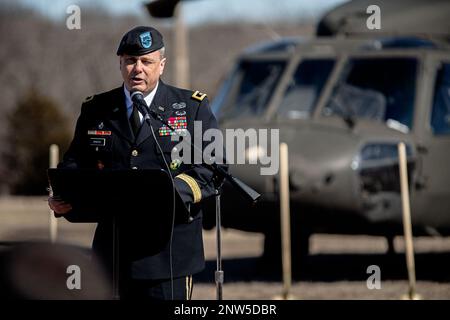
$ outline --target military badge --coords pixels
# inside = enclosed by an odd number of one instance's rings
[[[145,32],[141,34],[140,35],[140,41],[143,48],[147,49],[151,47],[152,43],[152,38],[150,32]]]
[[[175,115],[180,116],[184,116],[186,113],[186,111],[182,110],[177,110],[175,113]]]
[[[104,123],[102,122],[100,122],[99,126],[98,124],[98,129],[102,130],[104,126]]]
[[[88,130],[87,134],[89,135],[102,136],[107,136],[111,135],[111,131],[93,130]]]
[[[178,110],[185,108],[186,108],[186,103],[182,102],[178,102],[180,103],[174,103],[172,104],[172,108]]]
[[[170,169],[173,171],[177,170],[180,166],[181,164],[181,160],[177,159],[175,159],[171,161],[170,165]]]
[[[198,91],[195,91],[192,95],[191,97],[196,100],[200,101],[200,102],[204,100],[204,99],[207,95]]]
[[[166,136],[178,134],[183,135],[183,132],[187,130],[187,123],[186,116],[180,116],[178,117],[169,117],[167,123],[176,131],[173,131],[169,128],[167,126],[163,126],[159,128],[159,136]]]

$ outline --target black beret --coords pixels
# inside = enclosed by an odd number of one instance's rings
[[[117,51],[117,55],[121,55],[125,54],[137,56],[146,54],[160,49],[164,46],[162,34],[157,30],[151,27],[143,26],[138,26],[127,32],[123,37],[120,43]]]

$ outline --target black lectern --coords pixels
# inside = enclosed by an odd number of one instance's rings
[[[142,257],[154,254],[160,251],[168,244],[172,228],[175,201],[182,206],[181,199],[173,187],[171,179],[168,173],[162,169],[128,170],[64,169],[48,169],[48,175],[50,184],[54,196],[58,197],[71,204],[73,209],[63,216],[69,221],[81,223],[88,222],[110,223],[113,229],[112,250],[112,258],[113,294],[115,299],[119,299],[119,270],[120,262],[119,255],[126,254],[127,258],[136,260]]]

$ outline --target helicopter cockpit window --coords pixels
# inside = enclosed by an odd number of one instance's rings
[[[222,106],[217,106],[218,116],[221,119],[252,117],[260,115],[266,110],[268,103],[285,68],[286,61],[242,61],[230,80],[227,92],[223,93],[226,98],[222,101]]]
[[[450,64],[443,64],[439,70],[437,76],[435,84],[433,105],[431,121],[431,126],[435,135],[446,135],[450,134]]]
[[[407,133],[412,125],[417,61],[413,58],[384,58],[380,59],[370,58],[364,59],[352,59],[347,64],[340,80],[334,88],[331,96],[323,111],[324,115],[336,115],[352,122],[359,118],[385,122],[390,127]]]
[[[289,84],[282,101],[278,110],[278,115],[283,118],[298,119],[305,118],[309,118],[314,110],[313,109],[321,93],[322,89],[328,78],[334,65],[334,60],[328,59],[315,59],[313,60],[303,60],[299,65]]]

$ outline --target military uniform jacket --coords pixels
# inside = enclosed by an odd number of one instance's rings
[[[162,156],[166,158],[167,163],[171,163],[171,151],[178,142],[172,141],[170,134],[162,123],[155,119],[151,119],[154,132],[164,154],[162,155],[156,145],[149,125],[144,121],[135,138],[127,117],[125,98],[123,87],[119,87],[108,92],[102,93],[86,99],[82,106],[80,115],[77,122],[74,138],[59,167],[60,168],[136,169],[166,169]],[[185,206],[176,206],[176,220],[174,226],[171,251],[168,245],[155,255],[141,257],[131,262],[131,274],[134,279],[166,279],[170,277],[170,250],[172,254],[172,276],[177,277],[191,274],[201,271],[204,267],[204,258],[202,234],[202,215],[200,201],[216,194],[212,180],[213,174],[207,169],[198,165],[182,164],[177,168],[171,168],[170,172],[174,178],[174,185]],[[194,138],[194,121],[202,121],[203,131],[217,127],[217,122],[210,109],[206,95],[170,86],[160,81],[150,109],[157,109],[162,117],[180,128],[186,128]],[[99,221],[94,238],[93,249],[102,257],[106,259],[111,257],[112,230],[111,223],[107,221]],[[159,214],[160,204],[149,195],[149,214]],[[143,249],[146,245],[138,243],[134,245],[133,251],[139,250],[140,245]],[[99,130],[101,135],[99,140]]]

